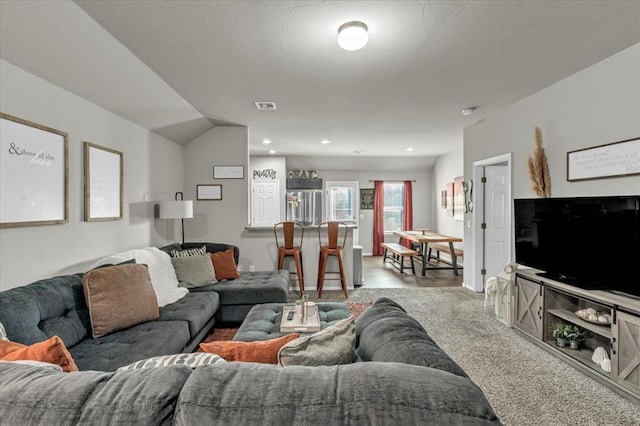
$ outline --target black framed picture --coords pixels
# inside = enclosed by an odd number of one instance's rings
[[[374,189],[372,188],[363,189],[365,188],[361,189],[360,190],[360,209],[373,209],[374,207],[374,199],[373,195],[374,193]]]

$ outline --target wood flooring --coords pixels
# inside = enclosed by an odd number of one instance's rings
[[[457,277],[452,270],[437,270],[431,271],[427,270],[424,278],[421,274],[421,264],[416,260],[415,265],[416,273],[415,277],[410,270],[403,275],[388,261],[383,264],[382,256],[363,256],[363,276],[364,280],[363,285],[359,288],[415,288],[438,287],[458,287],[462,286],[464,270],[460,269]],[[442,262],[441,266],[449,266]]]

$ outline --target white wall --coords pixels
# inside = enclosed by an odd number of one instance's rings
[[[154,206],[152,202],[182,189],[183,185],[182,147],[39,78],[0,59],[0,110],[5,113],[69,133],[69,219],[67,224],[0,229],[0,290],[4,290],[56,275],[84,271],[97,259],[105,255],[132,248],[163,244],[172,239],[166,222],[154,218]],[[124,218],[118,221],[83,222],[83,174],[82,141],[87,141],[123,152],[124,162]]]
[[[459,148],[439,158],[433,170],[434,194],[433,210],[435,219],[433,229],[442,234],[459,237],[463,237],[464,233],[464,221],[457,220],[447,214],[447,209],[441,208],[441,191],[446,190],[447,183],[453,182],[454,178],[459,176],[463,176],[464,166],[462,143]]]
[[[466,179],[473,175],[473,162],[512,152],[512,193],[514,198],[531,197],[535,196],[529,185],[526,161],[533,150],[534,130],[536,126],[543,130],[544,146],[549,163],[553,197],[572,196],[640,194],[640,176],[601,179],[569,183],[566,179],[566,155],[568,151],[600,145],[640,136],[640,43],[613,56],[522,100],[498,114],[464,130],[464,172]],[[464,247],[467,258],[474,255],[472,229],[465,228]],[[464,220],[472,220],[471,214],[467,214]]]

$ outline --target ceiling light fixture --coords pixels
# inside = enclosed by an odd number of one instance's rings
[[[326,144],[324,145],[329,144],[330,144],[330,141],[325,139],[321,141],[321,144]]]
[[[368,28],[364,23],[357,21],[352,21],[343,24],[339,27],[337,41],[341,48],[348,51],[355,51],[363,48],[368,43]]]
[[[405,150],[405,151],[410,152],[414,151],[414,148],[412,147],[407,147]]]
[[[262,142],[263,144],[268,145],[272,143],[272,141],[268,139],[264,139]]]
[[[465,116],[468,116],[473,114],[477,108],[478,107],[470,107],[462,110],[462,114]]]
[[[270,150],[269,152],[270,154],[274,154],[278,151],[274,150]]]

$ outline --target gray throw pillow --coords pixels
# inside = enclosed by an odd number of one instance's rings
[[[210,256],[206,255],[199,256],[177,257],[171,258],[172,263],[176,273],[177,278],[181,287],[189,288],[198,287],[211,284],[217,282],[214,267]]]
[[[355,327],[354,316],[341,320],[323,330],[307,336],[303,336],[284,345],[280,350],[278,354],[278,361],[280,366],[295,365],[317,366],[326,365],[348,364],[353,362],[355,350]]]

